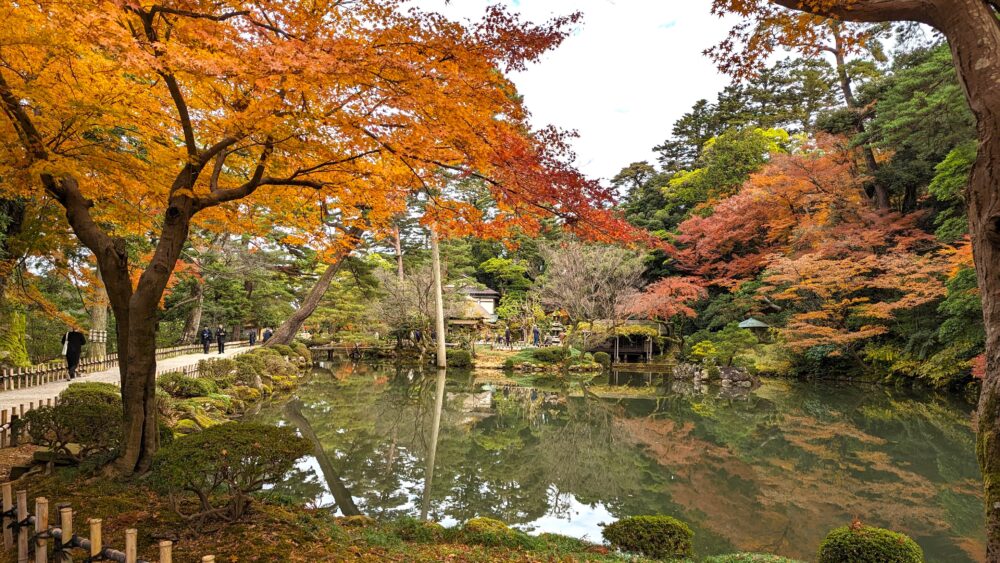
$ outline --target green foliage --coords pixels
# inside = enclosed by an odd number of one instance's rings
[[[545,364],[554,364],[559,363],[566,359],[570,354],[566,348],[555,346],[538,348],[531,351],[531,355],[537,362]]]
[[[233,359],[225,358],[202,360],[198,362],[198,373],[200,378],[209,380],[214,382],[219,386],[225,387],[231,384],[235,381],[235,374],[237,367],[237,362]]]
[[[15,367],[26,367],[32,365],[27,350],[26,328],[27,317],[23,311],[10,304],[0,305],[0,365]]]
[[[493,257],[479,264],[478,269],[487,286],[498,291],[503,294],[513,291],[526,291],[532,287],[532,280],[527,276],[528,270],[527,266],[512,259],[501,257]]]
[[[168,373],[159,377],[157,381],[158,386],[168,393],[171,397],[181,398],[204,397],[216,392],[218,388],[213,381],[203,378],[196,378],[187,376],[180,373]]]
[[[863,526],[859,524],[837,528],[830,532],[820,546],[817,563],[922,563],[924,559],[922,549],[910,538],[903,534],[875,527]]]
[[[155,457],[153,478],[156,485],[171,495],[174,508],[184,518],[236,520],[244,515],[250,503],[249,495],[283,479],[286,473],[291,470],[297,460],[312,450],[308,441],[296,435],[291,429],[253,423],[231,422],[213,426],[193,435],[178,439],[158,452]],[[197,495],[198,508],[190,514],[184,512],[183,497],[192,494]]]
[[[267,347],[279,353],[281,356],[288,357],[295,355],[295,354],[290,346],[282,344],[271,344]]]
[[[294,342],[291,346],[293,352],[301,358],[311,361],[312,359],[312,354],[307,345],[301,342]]]
[[[605,526],[602,533],[605,540],[613,546],[627,552],[635,553],[654,558],[679,558],[688,557],[693,554],[692,540],[694,534],[686,524],[670,516],[636,516],[623,519]]]
[[[978,145],[973,140],[955,147],[935,168],[935,174],[928,188],[928,192],[940,202],[949,204],[949,206],[936,215],[934,219],[936,237],[944,242],[950,243],[958,240],[967,233],[968,227],[964,211],[964,194],[977,154]]]
[[[120,388],[110,383],[96,382],[76,382],[71,384],[59,394],[59,400],[60,404],[93,403],[102,402],[110,405],[121,406],[121,392]]]
[[[42,407],[26,412],[19,423],[26,427],[33,443],[42,446],[76,461],[81,461],[94,455],[113,453],[120,444],[122,427],[118,422],[122,417],[122,409],[120,400],[115,405],[99,393],[84,394],[80,393],[75,396],[73,402],[61,403],[53,407]],[[69,447],[74,443],[77,447]]]
[[[471,353],[467,350],[456,349],[454,350],[447,350],[446,357],[447,366],[457,368],[469,368],[473,366],[473,359]]]
[[[470,545],[481,545],[491,547],[503,547],[515,549],[532,549],[538,545],[537,540],[520,531],[509,528],[504,522],[490,518],[480,517],[471,519],[465,523],[460,532],[460,537],[463,542]]]
[[[428,544],[429,543],[437,543],[443,540],[445,535],[445,528],[437,523],[410,517],[402,517],[390,523],[389,527],[395,535],[404,541],[408,542]]]
[[[608,353],[599,351],[593,354],[593,361],[601,365],[606,368],[610,367],[611,363],[611,358]]]

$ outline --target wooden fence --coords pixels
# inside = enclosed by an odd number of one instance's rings
[[[52,382],[67,380],[68,372],[64,361],[54,361],[26,368],[8,368],[0,369],[0,391],[19,389],[41,385]],[[108,370],[118,366],[118,354],[114,353],[101,358],[82,358],[78,368],[78,373],[83,374]],[[202,344],[195,344],[164,348],[159,348],[156,352],[156,359],[161,360],[178,356],[196,353],[202,350]],[[234,346],[246,345],[247,341],[235,341],[226,344]]]
[[[114,561],[122,563],[152,563],[137,558],[137,529],[126,529],[124,536],[124,552],[105,545],[102,535],[102,519],[88,519],[89,534],[85,539],[75,533],[72,507],[58,504],[59,526],[50,526],[49,521],[49,501],[43,497],[34,498],[34,513],[29,512],[27,491],[22,489],[14,492],[12,481],[0,485],[3,505],[2,520],[3,546],[6,551],[17,550],[17,563],[48,563],[50,554],[57,561],[72,561],[73,554],[78,554],[86,561]],[[158,563],[172,563],[172,541],[164,540],[158,543]],[[212,554],[201,558],[202,563],[214,563],[215,558]]]

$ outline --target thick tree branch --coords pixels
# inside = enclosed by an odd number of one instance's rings
[[[47,153],[43,139],[33,122],[18,98],[13,92],[4,78],[0,72],[0,102],[22,138],[31,161],[46,160]]]
[[[915,21],[933,25],[936,12],[937,4],[931,0],[841,0],[834,2],[808,2],[804,0],[769,0],[774,3],[788,8],[845,21],[864,22]]]

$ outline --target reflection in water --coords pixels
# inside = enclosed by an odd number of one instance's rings
[[[376,518],[417,515],[452,525],[475,516],[495,517],[532,532],[556,532],[600,541],[600,523],[635,514],[671,514],[693,525],[699,555],[757,549],[810,560],[826,531],[857,518],[910,533],[924,547],[929,561],[976,562],[984,551],[980,483],[969,422],[970,406],[935,395],[913,396],[887,389],[848,387],[811,382],[769,381],[751,393],[619,373],[584,387],[535,381],[531,386],[494,375],[428,373],[360,366],[321,370],[299,390],[301,399],[260,413],[261,420],[296,426],[313,443],[317,455],[279,487],[280,492],[322,505],[334,504],[344,514],[360,512]]]
[[[424,492],[421,513],[421,519],[427,519],[431,500],[431,492],[433,484],[434,467],[444,399],[446,379],[446,370],[442,369],[438,369],[436,378],[435,403],[433,413],[433,422],[431,435],[429,452],[426,456],[426,464],[424,484],[423,486]]]

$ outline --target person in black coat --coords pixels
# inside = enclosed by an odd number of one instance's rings
[[[249,345],[253,347],[256,343],[257,337],[257,330],[255,329],[249,332]]]
[[[203,353],[207,354],[209,353],[210,345],[213,339],[213,334],[211,330],[206,326],[204,326],[200,333],[200,340],[203,346]]]
[[[215,332],[215,337],[217,341],[218,349],[218,354],[223,354],[225,349],[225,345],[227,333],[221,324]]]
[[[69,379],[75,379],[81,355],[82,347],[86,342],[84,335],[77,331],[71,330],[62,336],[63,352],[66,358]]]
[[[263,333],[263,343],[267,343],[270,338],[272,337],[273,333],[273,332],[270,328],[266,328]]]

